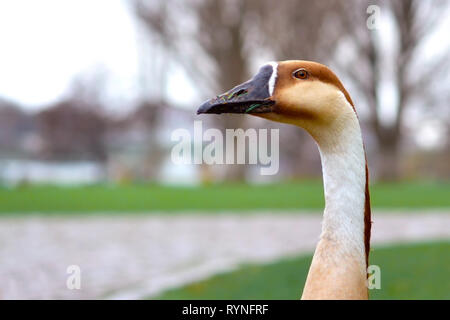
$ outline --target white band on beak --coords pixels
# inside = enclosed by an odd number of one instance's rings
[[[273,94],[275,84],[277,76],[277,72],[278,64],[277,62],[269,62],[268,65],[271,65],[273,70],[270,78],[268,83],[269,89],[269,95],[272,96]]]

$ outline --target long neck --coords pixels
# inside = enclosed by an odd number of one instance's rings
[[[368,231],[365,222],[367,172],[365,155],[359,123],[356,116],[347,118],[346,123],[339,126],[339,130],[335,132],[326,139],[318,140],[322,164],[325,198],[326,203],[323,220],[321,237],[316,249],[303,293],[302,299],[367,299],[366,274],[366,252],[365,235]]]

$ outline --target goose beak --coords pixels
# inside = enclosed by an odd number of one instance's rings
[[[272,112],[275,101],[272,99],[270,91],[269,84],[273,71],[273,67],[270,65],[264,65],[252,79],[235,87],[227,92],[221,95],[207,101],[200,106],[196,114],[211,114],[234,113],[252,114],[261,113],[268,113]]]

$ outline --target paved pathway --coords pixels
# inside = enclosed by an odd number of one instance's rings
[[[232,269],[244,262],[261,262],[272,261],[284,256],[308,253],[313,250],[320,232],[321,215],[312,213],[294,214],[273,212],[263,214],[181,215],[161,216],[155,215],[43,217],[0,217],[0,298],[13,299],[93,299],[97,298],[122,299],[148,297],[167,289],[207,277],[218,272]],[[373,244],[378,244],[441,239],[450,240],[450,212],[427,211],[409,214],[403,213],[374,213]],[[69,290],[66,286],[67,275],[66,270],[69,265],[78,265],[81,269],[81,290]]]

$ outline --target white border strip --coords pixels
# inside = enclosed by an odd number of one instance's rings
[[[270,77],[268,85],[269,85],[269,95],[272,96],[273,94],[275,84],[277,76],[278,63],[276,62],[269,62],[268,65],[271,65],[273,70],[272,73],[271,77]]]

